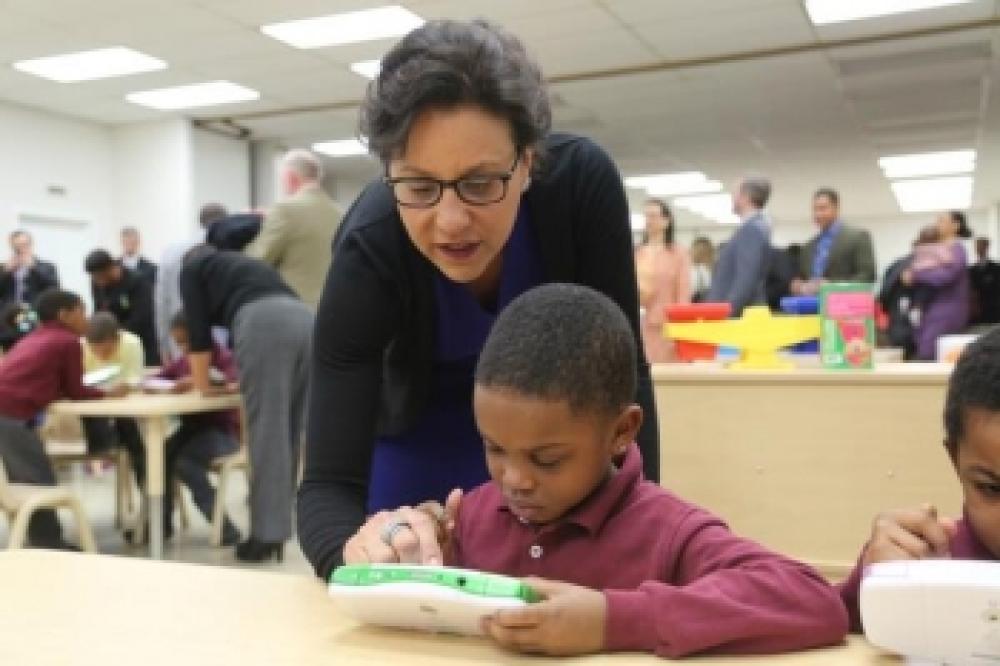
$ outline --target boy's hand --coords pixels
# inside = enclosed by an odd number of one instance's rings
[[[171,392],[179,394],[188,392],[194,388],[193,380],[189,377],[184,377],[175,381],[175,382]]]
[[[956,527],[954,520],[939,517],[936,508],[929,504],[923,504],[920,508],[887,512],[878,516],[873,524],[872,534],[862,559],[864,565],[887,561],[948,557],[950,553],[949,544],[955,533]]]
[[[559,656],[579,655],[598,652],[603,649],[607,610],[606,598],[602,592],[575,585],[536,578],[529,578],[524,581],[541,596],[544,600],[519,609],[501,610],[481,620],[485,634],[502,646],[516,651]]]

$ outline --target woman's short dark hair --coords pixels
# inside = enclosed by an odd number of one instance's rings
[[[509,121],[514,144],[519,153],[533,147],[538,160],[541,156],[542,142],[551,128],[551,110],[546,86],[539,67],[529,56],[518,38],[498,26],[483,20],[470,21],[439,20],[429,22],[411,32],[383,57],[379,76],[370,83],[360,112],[360,132],[367,140],[369,149],[386,164],[404,151],[412,124],[419,114],[429,108],[448,108],[463,104],[472,104]]]
[[[669,222],[664,231],[664,242],[667,246],[671,246],[674,241],[674,229],[675,223],[674,216],[670,207],[663,199],[653,198],[645,201],[645,206],[658,206],[662,216]]]
[[[968,224],[966,215],[963,211],[953,210],[948,212],[949,215],[954,223],[959,227],[956,233],[958,237],[967,239],[973,236],[971,229]]]
[[[121,330],[120,324],[114,314],[107,312],[98,312],[93,314],[88,323],[88,328],[86,334],[87,341],[94,344],[98,344],[118,340]]]

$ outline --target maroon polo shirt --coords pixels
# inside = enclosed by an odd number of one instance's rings
[[[497,484],[488,481],[462,500],[456,527],[453,565],[516,576],[535,576],[564,581],[603,591],[607,600],[606,651],[642,650],[673,658],[699,652],[731,653],[775,653],[838,643],[847,631],[847,615],[835,589],[811,568],[771,552],[750,541],[734,536],[719,519],[642,478],[639,449],[632,445],[617,471],[591,496],[557,522],[539,526],[523,522],[511,512]]]
[[[105,395],[103,391],[82,385],[82,347],[78,336],[57,322],[49,322],[42,325],[15,345],[0,363],[0,415],[26,422],[35,417],[55,401],[62,399],[84,400],[101,398]]]
[[[967,518],[964,517],[956,523],[956,532],[949,544],[950,557],[957,559],[988,561],[998,560],[979,540]],[[851,631],[860,633],[862,629],[859,600],[861,583],[865,574],[865,568],[861,562],[863,551],[857,565],[848,578],[838,586],[842,598],[849,615]]]

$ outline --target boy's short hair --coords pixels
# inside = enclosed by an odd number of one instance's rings
[[[182,311],[173,316],[170,322],[170,330],[174,330],[181,329],[188,330],[188,320],[185,312]]]
[[[114,258],[106,250],[98,249],[89,253],[84,261],[85,270],[88,274],[92,274],[104,271],[115,264]]]
[[[121,329],[118,321],[114,314],[107,312],[98,312],[91,317],[88,323],[86,338],[89,343],[98,344],[117,340]]]
[[[54,287],[44,291],[39,295],[35,307],[39,320],[44,323],[55,321],[60,312],[71,310],[83,306],[83,301],[77,294]]]
[[[553,283],[533,289],[512,301],[497,319],[480,355],[475,378],[477,384],[486,387],[510,389],[518,393],[547,400],[566,400],[575,413],[595,411],[611,416],[634,401],[637,388],[637,352],[634,332],[623,312],[614,302],[599,292],[583,286]]]
[[[1000,328],[995,328],[978,339],[965,349],[953,371],[949,382],[944,414],[945,436],[945,445],[954,460],[958,446],[965,436],[965,423],[968,410],[976,408],[992,412],[1000,412]]]

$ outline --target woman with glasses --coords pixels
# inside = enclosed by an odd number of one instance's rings
[[[479,353],[498,311],[520,294],[547,281],[584,284],[605,293],[621,306],[634,327],[641,370],[638,400],[648,417],[639,438],[647,478],[658,479],[658,442],[652,387],[639,336],[637,293],[628,209],[618,169],[601,149],[585,138],[550,132],[551,112],[542,74],[514,36],[486,22],[436,21],[414,30],[388,53],[361,109],[361,131],[384,166],[384,178],[368,186],[349,210],[335,242],[336,254],[317,313],[306,462],[298,503],[299,538],[304,552],[322,578],[341,562],[440,562],[435,532],[442,516],[410,508],[431,499],[441,503],[452,488],[472,488],[488,479],[483,446],[472,413],[473,374]]]

